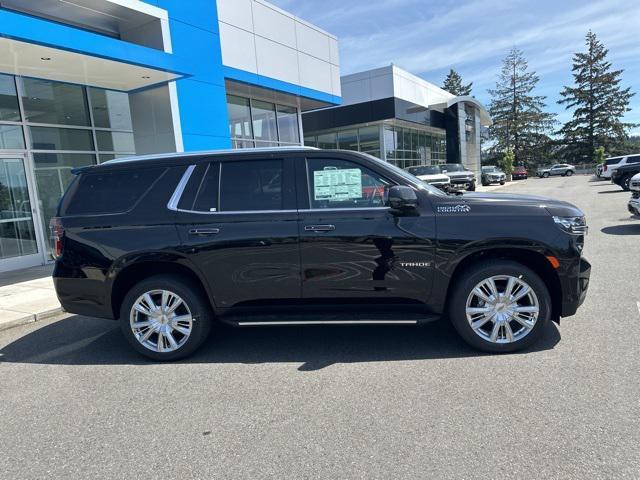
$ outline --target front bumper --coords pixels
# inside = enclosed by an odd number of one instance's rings
[[[561,317],[568,317],[574,315],[585,300],[589,284],[591,271],[591,264],[585,258],[581,257],[577,266],[566,276],[561,279],[562,287],[562,294]]]
[[[475,179],[473,178],[451,178],[451,182],[450,184],[451,188],[462,189],[467,189],[472,188],[475,184]]]

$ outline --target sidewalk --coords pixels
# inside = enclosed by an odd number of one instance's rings
[[[46,265],[12,272],[0,273],[0,331],[16,326],[41,320],[61,313],[62,311],[54,290],[51,274],[53,265]]]

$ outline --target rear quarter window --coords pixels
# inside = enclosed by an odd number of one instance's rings
[[[89,215],[122,213],[131,210],[136,204],[149,190],[153,184],[167,169],[158,167],[143,169],[83,173],[73,185],[63,203],[61,210],[61,215]]]

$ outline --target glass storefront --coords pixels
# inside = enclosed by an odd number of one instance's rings
[[[28,157],[17,160],[0,158],[0,215],[15,217],[14,212],[27,202],[23,198],[27,183],[16,173],[19,169],[14,165],[18,160],[23,169],[25,179],[33,174],[36,190],[32,198],[36,199],[40,216],[35,222],[40,224],[48,244],[42,247],[50,252],[49,220],[54,215],[60,198],[73,178],[72,168],[90,165],[116,158],[135,154],[135,147],[129,98],[126,93],[44,80],[0,74],[0,153],[6,156],[12,152]],[[8,221],[1,224],[0,258],[15,254],[26,255],[38,252],[34,230],[34,218]],[[33,165],[32,173],[27,165]]]
[[[382,122],[358,128],[347,128],[329,132],[305,135],[305,145],[325,149],[344,149],[365,152],[392,163],[402,168],[417,165],[423,165],[442,164],[446,163],[446,132],[433,129],[427,131],[422,129],[395,125],[391,123]],[[381,147],[381,137],[383,142],[383,147]]]
[[[227,95],[227,105],[229,124],[229,130],[233,148],[268,147],[275,146],[300,145],[299,117],[297,108],[233,95]]]

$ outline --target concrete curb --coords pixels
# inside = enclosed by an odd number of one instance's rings
[[[65,313],[61,306],[56,308],[37,313],[38,314],[26,314],[19,318],[11,320],[5,321],[4,322],[0,320],[0,331],[4,331],[13,328],[48,319]]]

